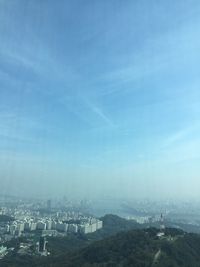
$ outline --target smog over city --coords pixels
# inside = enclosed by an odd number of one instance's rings
[[[56,255],[53,243],[45,239],[49,234],[65,238],[70,232],[82,234],[103,233],[100,238],[92,237],[95,241],[105,237],[113,226],[105,224],[119,219],[104,216],[120,216],[121,220],[128,220],[128,224],[117,230],[132,229],[129,223],[134,221],[143,229],[150,229],[168,222],[168,226],[186,232],[200,233],[200,77],[200,2],[193,0],[173,1],[123,0],[61,0],[57,1],[23,0],[10,1],[0,0],[0,261],[6,259],[9,248],[18,249],[4,242],[11,242],[18,233],[21,238],[29,238],[34,230],[38,236],[38,242],[26,246],[26,255],[43,255],[47,258]],[[153,264],[162,258],[162,248],[159,247],[152,259]],[[73,266],[88,266],[79,259]],[[38,262],[34,266],[51,266]],[[34,245],[34,253],[27,250]],[[1,223],[1,216],[8,221]],[[123,261],[120,266],[129,266]],[[184,267],[188,265],[168,265]],[[84,245],[78,242],[78,248]],[[132,262],[133,266],[140,266]]]

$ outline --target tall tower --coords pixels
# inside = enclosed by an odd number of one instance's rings
[[[164,233],[165,229],[164,220],[163,214],[161,212],[160,223],[160,232]]]

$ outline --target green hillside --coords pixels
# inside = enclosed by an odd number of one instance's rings
[[[96,233],[84,236],[69,236],[66,238],[59,238],[49,239],[48,249],[52,252],[50,257],[20,256],[16,254],[9,257],[4,258],[0,263],[2,267],[20,267],[24,266],[35,267],[200,267],[200,235],[186,233],[181,230],[169,228],[166,229],[164,238],[157,236],[159,230],[155,228],[143,229],[138,229],[139,225],[132,221],[127,221],[116,216],[112,215],[107,215],[103,218],[104,222],[104,229]]]

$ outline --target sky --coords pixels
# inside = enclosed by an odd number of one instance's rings
[[[0,175],[1,193],[5,194],[42,196],[46,197],[66,195],[70,197],[90,198],[95,197],[135,197],[200,198],[200,69],[200,2],[196,0],[171,0],[165,1],[149,0],[61,0],[57,1],[49,0],[0,0]]]

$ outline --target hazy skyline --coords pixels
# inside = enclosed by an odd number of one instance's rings
[[[24,0],[12,1],[0,0],[0,171],[1,193],[8,193],[27,195],[55,195],[64,194],[85,197],[102,196],[137,197],[199,197],[200,174],[200,77],[199,73],[200,57],[200,1],[128,1],[116,0],[54,1]]]

